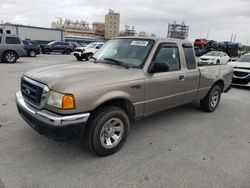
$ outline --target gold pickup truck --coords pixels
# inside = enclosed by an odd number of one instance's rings
[[[21,79],[21,90],[16,93],[16,102],[18,110],[20,114],[26,122],[38,132],[54,139],[63,139],[84,137],[89,146],[97,155],[104,156],[112,154],[121,148],[127,138],[129,131],[130,123],[136,120],[156,113],[171,108],[198,100],[202,110],[209,112],[213,112],[219,104],[221,98],[221,94],[229,89],[233,74],[233,67],[229,65],[214,65],[198,67],[194,53],[193,47],[190,42],[182,40],[163,38],[165,39],[157,38],[124,37],[110,40],[87,62],[72,64],[64,64],[40,68],[24,73]]]

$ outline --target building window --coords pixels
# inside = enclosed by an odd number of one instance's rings
[[[11,30],[6,30],[6,34],[11,34]]]
[[[1,27],[0,29],[0,33],[2,34],[3,33],[3,29]]]

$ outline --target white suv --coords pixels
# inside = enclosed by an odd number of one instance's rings
[[[94,42],[89,44],[85,47],[79,47],[75,48],[75,49],[73,53],[74,55],[78,61],[82,61],[84,59],[88,61],[99,49],[103,46],[104,42]]]

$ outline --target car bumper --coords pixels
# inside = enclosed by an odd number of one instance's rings
[[[82,52],[78,52],[74,51],[73,54],[73,55],[77,57],[81,57],[83,53]]]
[[[76,139],[80,137],[81,137],[83,130],[88,119],[90,115],[90,113],[86,113],[71,115],[59,115],[57,114],[44,109],[40,110],[33,107],[26,103],[20,91],[16,93],[16,103],[18,111],[22,118],[34,129],[39,133],[53,139],[58,140]]]
[[[245,86],[250,87],[250,71],[248,70],[235,69],[234,72],[234,73],[232,81],[232,85],[243,86]]]

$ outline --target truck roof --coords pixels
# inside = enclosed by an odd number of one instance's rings
[[[171,38],[167,38],[151,37],[143,37],[131,36],[128,36],[124,37],[118,37],[114,39],[127,39],[125,38],[130,39],[138,39],[142,40],[143,39],[150,40],[154,40],[156,43],[156,41],[165,42],[171,42],[183,44],[184,43],[188,43],[193,44],[189,41],[187,40],[175,39]]]

